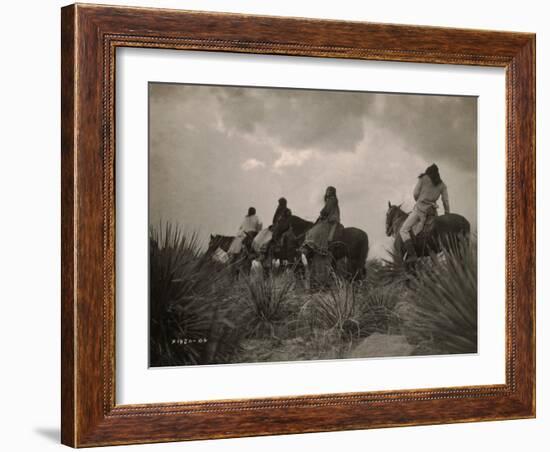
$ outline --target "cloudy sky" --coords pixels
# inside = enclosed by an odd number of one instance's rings
[[[384,256],[391,243],[384,231],[387,202],[404,203],[403,208],[410,210],[414,204],[412,193],[418,175],[431,163],[436,162],[449,191],[451,211],[464,215],[477,229],[477,99],[471,97],[286,89],[211,86],[149,83],[150,194],[149,207],[151,225],[167,221],[177,222],[187,230],[198,231],[205,242],[209,234],[234,235],[249,206],[255,206],[265,226],[269,225],[280,196],[286,197],[294,214],[314,221],[322,207],[324,190],[329,185],[336,186],[344,225],[361,228],[369,234],[371,245],[370,257]]]

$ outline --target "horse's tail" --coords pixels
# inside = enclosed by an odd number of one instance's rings
[[[471,228],[470,222],[465,218],[464,219],[464,232],[465,236],[469,237],[470,236]]]
[[[463,222],[462,235],[462,239],[466,245],[471,243],[471,227],[470,223],[467,219],[463,217]]]
[[[457,221],[453,232],[459,238],[468,240],[470,236],[471,228],[470,222],[463,216],[456,214]]]
[[[448,214],[435,218],[440,218],[443,222],[439,224],[439,229],[434,237],[439,241],[438,247],[443,248],[456,247],[460,242],[468,244],[470,241],[471,226],[469,221],[464,216],[457,214]]]

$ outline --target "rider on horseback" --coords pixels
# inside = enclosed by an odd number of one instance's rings
[[[286,198],[282,197],[278,200],[278,205],[274,215],[272,225],[268,228],[272,233],[273,244],[280,249],[286,246],[285,242],[292,233],[292,228],[289,227],[289,221],[292,214],[291,210],[287,206],[287,202]]]
[[[305,237],[304,246],[308,247],[321,254],[327,254],[329,242],[333,240],[336,229],[340,221],[340,210],[335,187],[329,186],[326,190],[324,198],[325,204],[315,225],[307,232]]]
[[[401,227],[400,232],[407,254],[407,262],[413,262],[417,260],[417,254],[411,236],[411,229],[416,235],[422,231],[427,216],[437,208],[436,201],[441,197],[443,203],[445,214],[450,213],[449,201],[447,187],[440,177],[439,170],[436,164],[433,164],[427,168],[425,172],[419,175],[417,184],[416,184],[413,195],[416,202],[412,211]]]
[[[287,206],[287,202],[286,198],[282,197],[278,200],[278,205],[273,218],[272,226],[275,226],[281,222],[288,219],[291,215],[291,210]]]
[[[233,241],[228,251],[228,254],[235,255],[239,254],[242,251],[243,241],[247,238],[251,239],[255,237],[258,232],[262,230],[262,224],[259,218],[256,214],[256,210],[253,206],[248,209],[248,212],[239,228],[238,234]]]

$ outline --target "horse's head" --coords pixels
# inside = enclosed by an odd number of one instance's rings
[[[398,231],[394,231],[395,225],[395,219],[403,212],[401,209],[401,205],[392,205],[390,201],[388,201],[388,209],[386,215],[386,234],[388,237],[392,235]]]

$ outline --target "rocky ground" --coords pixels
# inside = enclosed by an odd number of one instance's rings
[[[410,344],[404,335],[374,333],[368,337],[358,341],[342,342],[326,336],[324,342],[318,338],[314,341],[305,339],[300,337],[283,340],[249,339],[242,342],[242,352],[236,362],[278,362],[312,360],[341,359],[351,358],[352,359],[378,357],[393,357],[413,355],[416,347]]]

